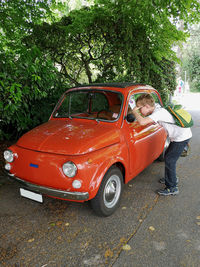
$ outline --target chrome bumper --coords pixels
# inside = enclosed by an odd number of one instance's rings
[[[9,173],[6,174],[11,178],[16,181],[23,187],[29,190],[46,195],[53,196],[51,197],[61,198],[67,200],[87,200],[89,197],[89,193],[87,192],[71,192],[60,190],[50,188],[33,184],[25,181]]]

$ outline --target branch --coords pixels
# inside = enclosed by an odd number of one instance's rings
[[[61,65],[61,70],[61,74],[68,78],[70,81],[76,85],[77,85],[81,84],[77,82],[79,81],[76,80],[70,75],[69,74],[64,63],[63,64],[64,53],[63,56],[60,61],[58,60],[56,60],[57,63]],[[63,70],[64,72],[63,74],[62,72]]]

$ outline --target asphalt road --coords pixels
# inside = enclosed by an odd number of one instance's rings
[[[199,99],[196,105],[194,99],[191,111],[195,121],[191,143],[191,156],[180,159],[177,166],[177,172],[180,179],[180,194],[176,196],[161,197],[154,192],[162,186],[157,181],[163,174],[163,163],[157,161],[152,164],[133,180],[125,186],[120,208],[112,216],[105,218],[97,217],[93,212],[88,203],[81,204],[46,198],[43,205],[20,197],[18,184],[9,181],[4,177],[0,177],[0,266],[36,266],[41,267],[64,266],[68,267],[107,266],[120,267],[124,266],[133,267],[138,266],[144,267],[148,266],[156,267],[173,266],[200,267],[200,200],[199,196],[200,180],[200,157],[199,153],[200,143],[200,114],[199,107],[200,95],[195,95],[195,100]],[[186,103],[190,96],[187,95],[182,101]]]

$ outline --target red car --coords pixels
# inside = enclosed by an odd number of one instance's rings
[[[141,126],[135,121],[131,111],[135,105],[135,98],[144,93],[151,93],[156,102],[162,105],[161,97],[155,89],[147,85],[128,83],[118,83],[114,84],[93,84],[69,89],[60,99],[48,121],[25,134],[19,139],[17,143],[4,152],[6,163],[5,168],[9,176],[21,183],[20,195],[43,203],[43,195],[66,200],[83,202],[90,201],[93,208],[98,215],[105,216],[111,215],[119,206],[123,185],[127,183],[162,154],[167,144],[167,134],[163,127],[158,124],[150,124],[146,126]]]

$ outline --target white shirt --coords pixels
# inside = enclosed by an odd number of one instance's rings
[[[192,137],[192,133],[190,128],[183,128],[178,126],[174,124],[175,122],[172,115],[165,109],[163,108],[158,104],[156,104],[154,112],[151,115],[147,116],[153,120],[153,121],[162,125],[168,133],[168,135],[171,141],[180,142],[188,139]]]

